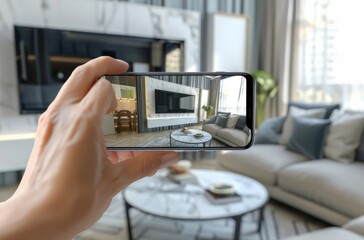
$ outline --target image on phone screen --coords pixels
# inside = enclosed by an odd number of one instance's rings
[[[129,73],[121,75],[108,75],[104,76],[112,85],[117,101],[117,106],[114,112],[104,116],[103,131],[107,148],[112,149],[155,149],[212,149],[244,149],[250,147],[254,137],[252,133],[254,126],[254,80],[250,75],[239,73],[218,74],[214,73],[163,74],[159,73],[148,73],[142,74]]]

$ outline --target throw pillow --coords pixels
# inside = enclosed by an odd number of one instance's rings
[[[329,119],[332,113],[335,109],[340,109],[340,104],[328,104],[312,103],[294,102],[290,102],[288,106],[288,111],[292,106],[304,109],[318,109],[316,108],[326,109],[325,119]]]
[[[228,117],[221,116],[217,116],[216,124],[221,127],[224,128],[225,128],[228,120]]]
[[[255,137],[255,143],[260,144],[278,144],[279,142],[280,136],[285,118],[286,117],[279,117],[271,119],[266,119],[261,125],[258,129],[258,130]]]
[[[361,135],[363,131],[364,127],[364,114],[351,114],[344,112],[335,111],[333,114],[332,119],[333,122],[329,130],[327,141],[324,151],[325,156],[330,159],[342,162],[351,162],[355,160],[355,156],[356,150],[360,145]]]
[[[204,124],[208,124],[215,123],[217,118],[217,116],[212,116],[212,117],[204,122]]]
[[[364,128],[361,135],[360,145],[357,150],[356,153],[356,160],[364,162]]]
[[[291,106],[289,110],[289,112],[284,122],[283,127],[282,135],[281,135],[279,143],[283,145],[287,145],[291,136],[293,128],[293,117],[317,118],[320,119],[324,118],[326,113],[326,109],[324,108],[308,109],[304,109],[292,106]]]
[[[243,132],[245,132],[248,136],[250,134],[250,130],[245,124],[244,130],[243,128]]]
[[[235,128],[235,126],[239,118],[239,115],[233,115],[229,117],[227,123],[226,127],[229,128]]]
[[[217,112],[217,117],[220,116],[228,118],[230,116],[230,112]],[[218,119],[216,118],[215,124],[217,124]]]
[[[246,116],[241,116],[243,115],[239,116],[239,118],[235,126],[235,128],[240,130],[244,130],[244,128],[246,125]]]
[[[305,156],[310,159],[319,159],[323,157],[323,149],[325,142],[327,134],[331,121],[326,119],[301,118],[293,117],[293,131],[286,148],[292,151],[303,154]]]

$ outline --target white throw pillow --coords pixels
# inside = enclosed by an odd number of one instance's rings
[[[230,117],[229,116],[226,127],[229,128],[235,128],[235,126],[239,118],[239,116],[235,115],[234,115]]]
[[[279,143],[283,145],[287,145],[292,134],[294,121],[293,122],[293,117],[317,118],[322,119],[325,117],[326,113],[326,108],[322,108],[306,109],[300,108],[293,106],[291,106],[288,113],[284,123],[283,125],[282,132]]]
[[[364,114],[350,114],[346,112],[342,112],[335,110],[331,117],[332,123],[329,129],[325,147],[324,148],[324,154],[327,158],[338,161],[343,162],[351,162],[355,160],[355,150],[359,147],[362,133],[364,129]]]

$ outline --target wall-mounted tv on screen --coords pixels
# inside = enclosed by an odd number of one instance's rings
[[[195,95],[173,92],[155,89],[155,107],[156,113],[194,113],[195,109]]]

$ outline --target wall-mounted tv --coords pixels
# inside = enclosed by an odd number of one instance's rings
[[[195,95],[173,92],[155,89],[155,112],[158,113],[194,113],[195,109]]]
[[[14,26],[15,38],[16,60],[18,80],[20,104],[20,110],[22,114],[31,113],[40,113],[44,112],[53,100],[63,84],[68,78],[76,67],[84,63],[93,58],[105,55],[125,60],[129,63],[129,71],[138,71],[137,66],[141,64],[148,67],[148,71],[165,71],[170,63],[166,60],[168,55],[176,49],[180,49],[182,58],[175,60],[179,63],[181,71],[183,71],[183,41],[139,37],[77,31],[21,26]]]

